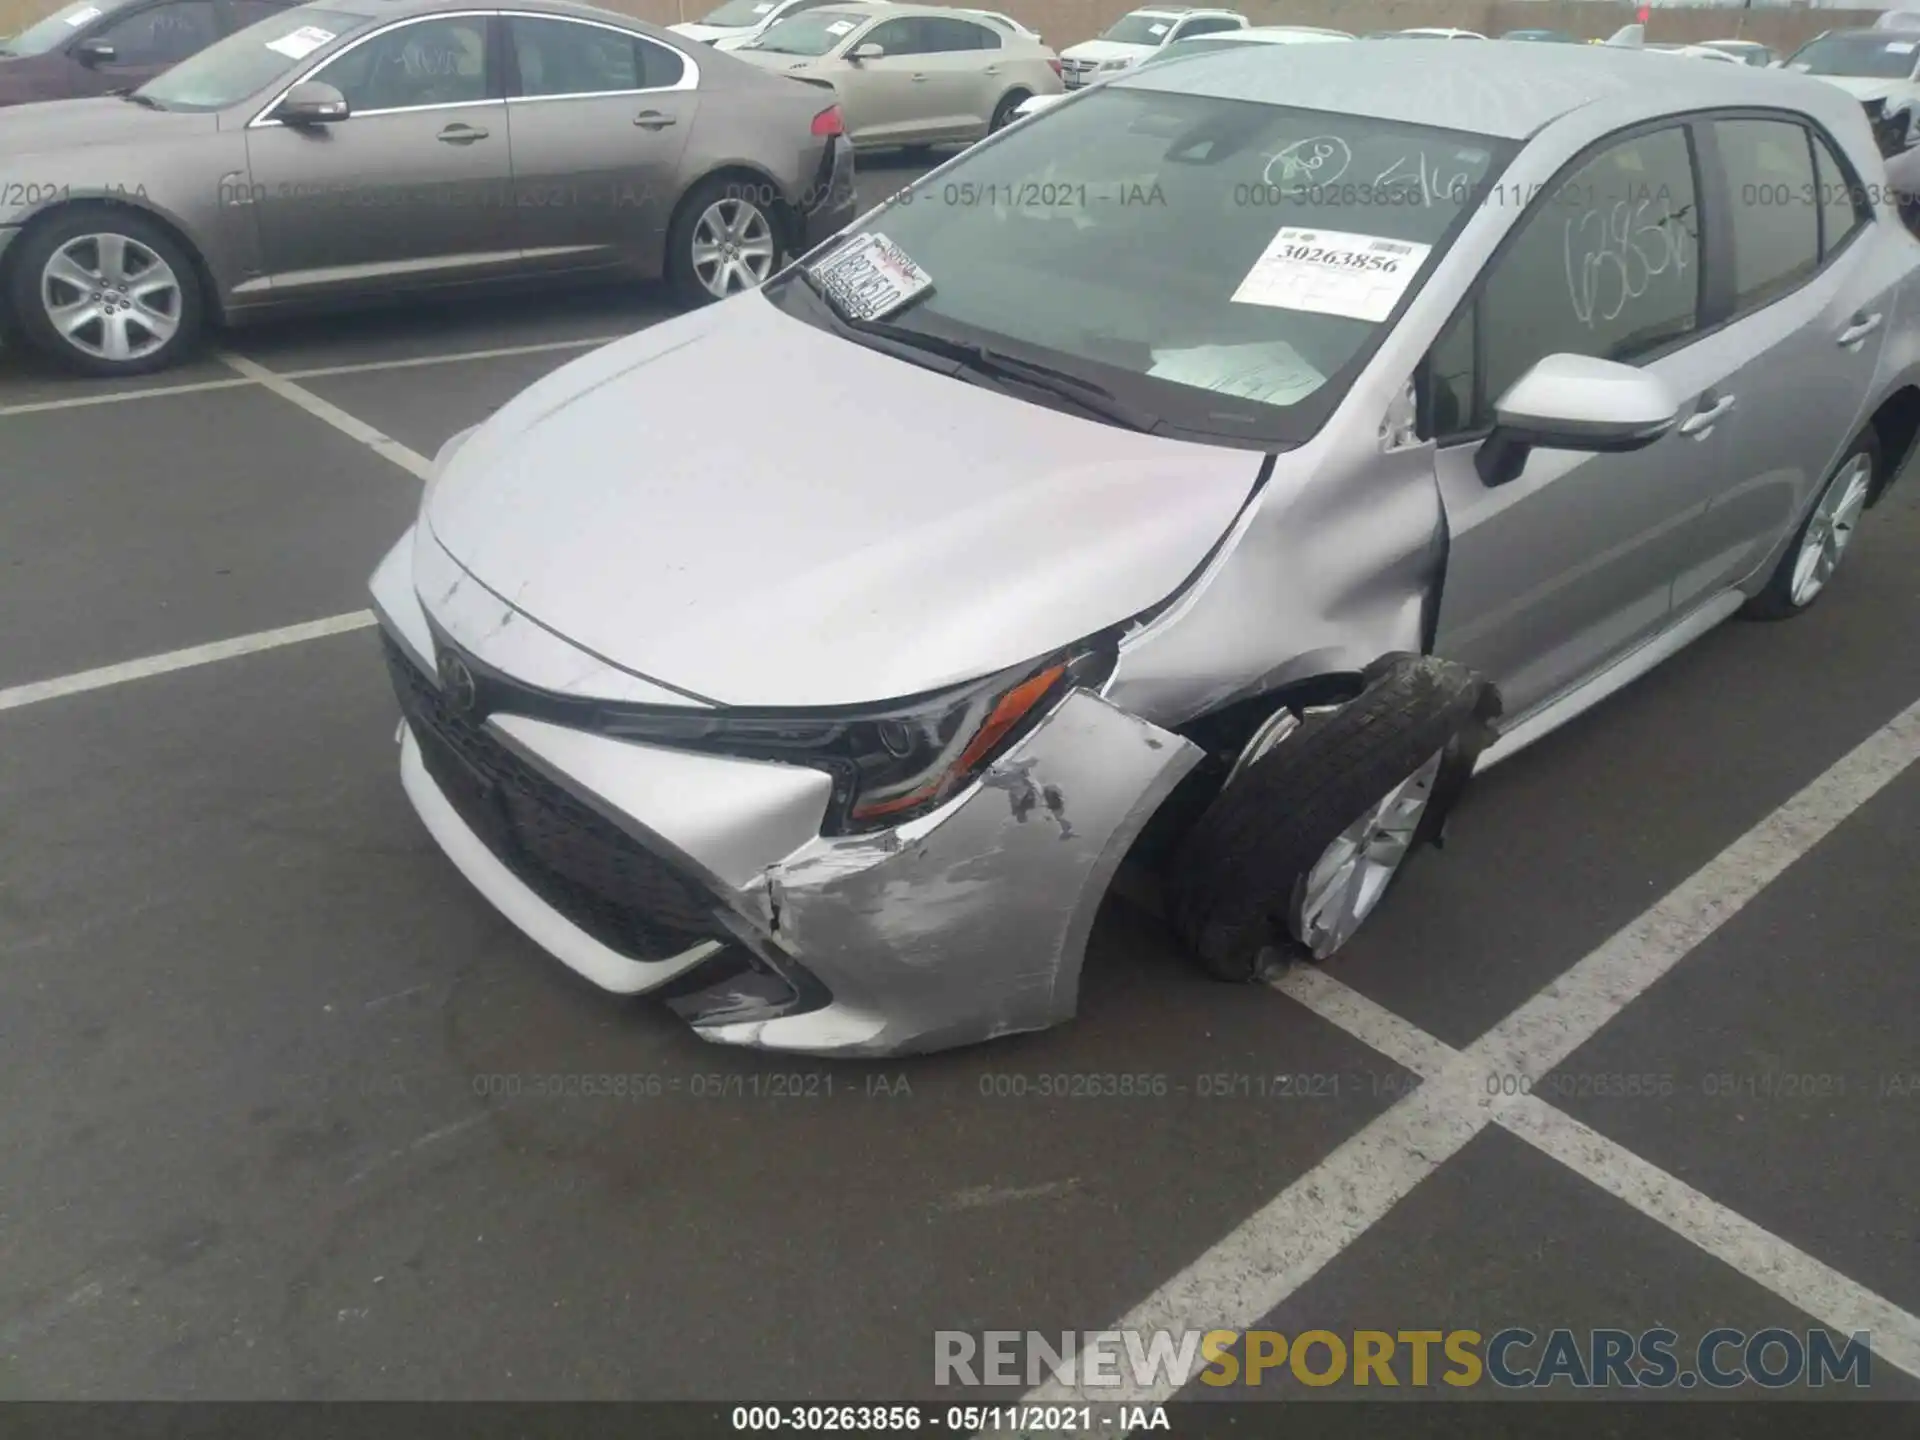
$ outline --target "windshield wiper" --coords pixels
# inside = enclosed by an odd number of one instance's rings
[[[888,343],[955,362],[961,371],[1028,386],[1059,398],[1104,421],[1142,433],[1153,432],[1161,422],[1159,417],[1132,407],[1097,382],[1045,364],[1008,355],[974,343],[958,341],[882,321],[862,319],[846,314],[804,265],[796,271],[841,326],[855,333],[872,336]]]
[[[166,108],[163,104],[143,94],[133,91],[115,91],[116,97],[151,110],[162,111]]]

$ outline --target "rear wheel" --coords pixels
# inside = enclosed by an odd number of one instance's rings
[[[1829,475],[1814,506],[1763,589],[1746,603],[1741,612],[1747,618],[1770,620],[1790,618],[1804,612],[1824,593],[1851,545],[1865,509],[1871,498],[1882,458],[1876,431],[1870,426],[1857,437]]]
[[[989,126],[989,133],[997,132],[1012,122],[1020,105],[1030,98],[1029,93],[1023,90],[1015,90],[1002,98],[992,115]]]
[[[168,231],[136,211],[122,207],[90,206],[59,213],[21,239],[11,274],[12,310],[21,334],[35,348],[69,370],[104,377],[150,373],[171,366],[189,352],[199,336],[204,320],[203,297],[193,259]]]
[[[1168,879],[1168,912],[1176,931],[1202,966],[1221,980],[1256,980],[1293,955],[1324,961],[1348,942],[1381,901],[1409,854],[1421,843],[1437,839],[1448,811],[1457,800],[1499,713],[1498,693],[1470,670],[1430,657],[1395,654],[1368,668],[1361,695],[1344,705],[1260,732],[1271,739],[1263,753],[1258,738],[1221,793],[1186,836]]]
[[[783,251],[780,228],[766,192],[767,185],[714,176],[698,184],[689,194],[671,226],[668,239],[667,274],[670,286],[685,304],[702,305],[759,286],[777,270]]]

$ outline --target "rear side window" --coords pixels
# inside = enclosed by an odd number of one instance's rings
[[[1815,135],[1814,144],[1821,219],[1821,252],[1823,260],[1840,248],[1868,222],[1871,213],[1866,203],[1866,198],[1827,142]]]
[[[1549,354],[1572,353],[1631,363],[1693,333],[1699,326],[1699,219],[1690,146],[1683,128],[1671,127],[1640,134],[1611,145],[1573,171],[1525,217],[1485,277],[1477,315],[1483,383],[1475,387],[1468,429],[1491,425],[1494,402],[1535,363]]]
[[[1713,121],[1716,141],[1729,190],[1737,310],[1745,311],[1770,302],[1803,282],[1819,267],[1821,210],[1809,132],[1796,122],[1753,119]]]
[[[918,21],[921,47],[925,52],[938,53],[1000,48],[999,37],[986,27],[966,21],[940,18],[923,18]]]

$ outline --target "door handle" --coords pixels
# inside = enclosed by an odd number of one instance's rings
[[[436,137],[442,143],[465,145],[487,138],[490,133],[485,129],[458,123],[446,126]]]
[[[1867,314],[1857,312],[1851,324],[1837,336],[1836,343],[1842,347],[1849,347],[1858,343],[1866,338],[1879,328],[1884,318],[1881,313]]]
[[[995,76],[1000,73],[998,65],[991,65],[984,68],[981,73],[990,76]]]
[[[648,110],[634,116],[633,125],[652,131],[659,131],[677,123],[676,118],[655,110]]]
[[[1698,410],[1679,427],[1680,434],[1691,436],[1704,436],[1722,418],[1735,407],[1735,397],[1727,396],[1717,400],[1705,408]]]

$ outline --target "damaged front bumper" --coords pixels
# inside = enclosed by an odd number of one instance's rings
[[[402,772],[406,792],[436,841],[473,884],[527,935],[584,976],[611,991],[658,994],[706,1040],[827,1056],[881,1056],[938,1049],[1051,1026],[1075,1013],[1085,941],[1113,874],[1149,817],[1201,756],[1198,748],[1085,690],[1074,691],[977,781],[936,812],[883,833],[850,838],[820,836],[830,778],[806,767],[698,754],[620,740],[509,712],[463,721],[444,705],[429,625],[415,590],[410,533],[375,574],[374,591],[403,709]]]

